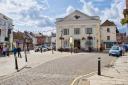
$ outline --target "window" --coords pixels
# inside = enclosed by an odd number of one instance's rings
[[[65,40],[64,43],[64,48],[68,47],[69,45],[69,44],[68,40]]]
[[[78,35],[79,33],[80,35],[80,28],[74,28],[74,34]]]
[[[110,28],[107,28],[107,32],[110,32]]]
[[[63,31],[64,35],[69,35],[69,29],[64,29]]]
[[[107,36],[107,40],[110,40],[110,36]]]
[[[92,28],[86,28],[85,31],[86,34],[92,34]]]

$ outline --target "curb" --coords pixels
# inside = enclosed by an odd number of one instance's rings
[[[97,74],[97,71],[93,72],[92,72],[85,75],[76,77],[70,85],[75,85],[75,83],[78,83],[76,85],[78,85],[80,79],[84,77],[88,78],[89,77],[95,75],[93,74]],[[114,64],[118,58],[115,59],[110,61],[112,62],[109,63],[110,66],[114,65]],[[105,66],[102,70],[103,72],[105,70]]]

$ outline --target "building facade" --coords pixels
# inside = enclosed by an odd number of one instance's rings
[[[11,49],[10,50],[12,49],[13,41],[13,28],[14,24],[13,26],[13,20],[6,16],[0,13],[0,46],[2,47],[6,45],[7,46]]]
[[[108,20],[107,20],[102,24],[101,25],[101,31],[100,29],[101,33],[101,42],[102,46],[106,49],[110,49],[112,45],[113,46],[117,41],[116,34],[117,30],[116,25],[112,22]]]
[[[100,18],[97,16],[89,16],[77,10],[76,10],[67,16],[63,18],[57,18],[56,21],[56,49],[63,48],[71,48],[71,47],[75,48],[84,49],[88,49],[90,47],[94,49],[95,50],[99,50],[100,48],[100,43],[101,45],[100,40],[101,42],[100,35]],[[73,40],[70,40],[71,39]]]
[[[125,41],[126,37],[126,33],[117,33],[116,37],[117,35],[117,42],[120,44],[124,43],[126,40]]]

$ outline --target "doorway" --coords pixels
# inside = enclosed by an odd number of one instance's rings
[[[78,47],[76,48],[80,49],[81,48],[80,43],[80,39],[76,39],[75,41],[74,39],[74,48]]]

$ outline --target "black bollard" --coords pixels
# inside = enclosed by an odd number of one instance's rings
[[[99,56],[98,61],[98,75],[101,75],[101,58]]]
[[[15,56],[14,55],[15,59],[15,68],[18,72],[18,66],[17,57]]]

